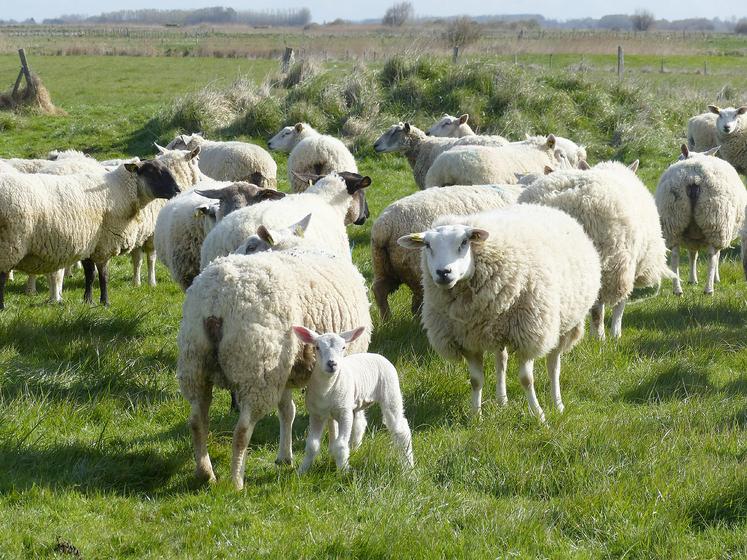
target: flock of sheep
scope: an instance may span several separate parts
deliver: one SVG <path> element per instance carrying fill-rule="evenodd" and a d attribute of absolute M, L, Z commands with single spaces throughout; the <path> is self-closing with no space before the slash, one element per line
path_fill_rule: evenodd
<path fill-rule="evenodd" d="M 292 463 L 293 389 L 305 387 L 310 426 L 302 472 L 311 467 L 326 423 L 331 451 L 339 468 L 347 468 L 350 449 L 359 446 L 366 426 L 365 409 L 376 402 L 406 464 L 413 465 L 411 437 L 394 366 L 382 356 L 367 353 L 372 329 L 367 286 L 351 257 L 347 226 L 364 223 L 369 216 L 365 193 L 372 180 L 359 174 L 355 159 L 342 142 L 300 123 L 284 128 L 269 141 L 269 149 L 288 152 L 290 195 L 277 191 L 277 166 L 269 153 L 252 143 L 209 141 L 197 134 L 178 136 L 152 160 L 96 161 L 76 151 L 56 152 L 41 160 L 0 159 L 0 307 L 4 306 L 5 286 L 13 270 L 49 277 L 51 301 L 60 301 L 65 270 L 81 260 L 85 274 L 85 301 L 91 302 L 94 277 L 98 271 L 101 303 L 108 304 L 108 261 L 119 253 L 133 256 L 133 281 L 139 285 L 141 254 L 148 254 L 148 283 L 155 284 L 155 254 L 186 293 L 178 340 L 177 376 L 182 394 L 189 404 L 197 477 L 216 480 L 206 445 L 213 386 L 230 390 L 239 415 L 233 438 L 232 482 L 242 489 L 246 451 L 255 423 L 277 408 L 280 422 L 279 463 Z M 747 170 L 747 108 L 710 108 L 711 113 L 691 118 L 688 129 L 689 145 L 661 177 L 654 197 L 636 175 L 638 162 L 586 164 L 586 150 L 568 139 L 547 135 L 511 142 L 499 136 L 474 135 L 466 116 L 441 118 L 427 133 L 406 122 L 393 125 L 374 143 L 375 151 L 404 153 L 421 190 L 392 203 L 376 218 L 371 231 L 374 297 L 383 321 L 391 318 L 388 296 L 404 283 L 412 290 L 412 313 L 420 313 L 431 346 L 446 359 L 466 359 L 472 390 L 472 409 L 479 415 L 484 381 L 483 354 L 496 353 L 496 400 L 507 403 L 506 374 L 509 349 L 519 362 L 519 377 L 534 415 L 545 422 L 533 382 L 533 361 L 545 356 L 554 405 L 561 411 L 560 358 L 582 337 L 587 314 L 591 314 L 591 335 L 604 339 L 604 306 L 612 306 L 611 336 L 621 337 L 624 307 L 634 288 L 658 286 L 663 278 L 673 279 L 675 295 L 683 293 L 678 272 L 680 246 L 690 250 L 690 282 L 696 283 L 697 250 L 706 250 L 710 261 L 704 291 L 711 294 L 718 279 L 719 253 L 741 234 L 746 238 L 747 193 L 738 173 Z"/>

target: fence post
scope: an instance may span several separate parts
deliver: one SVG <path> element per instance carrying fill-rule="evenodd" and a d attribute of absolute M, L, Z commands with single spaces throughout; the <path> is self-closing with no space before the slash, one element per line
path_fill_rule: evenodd
<path fill-rule="evenodd" d="M 21 68 L 13 89 L 11 97 L 15 98 L 21 81 L 21 77 L 25 76 L 28 88 L 30 92 L 34 93 L 35 89 L 32 81 L 31 74 L 27 61 L 24 48 L 20 48 L 18 52 L 21 64 Z"/>
<path fill-rule="evenodd" d="M 283 55 L 282 62 L 282 72 L 287 73 L 293 61 L 294 55 L 293 47 L 286 47 Z"/>
<path fill-rule="evenodd" d="M 660 73 L 664 73 L 665 71 L 664 63 L 664 59 L 662 56 L 660 68 Z"/>
<path fill-rule="evenodd" d="M 618 46 L 617 61 L 617 69 L 618 79 L 621 80 L 623 79 L 624 71 L 624 55 L 622 46 Z"/>
<path fill-rule="evenodd" d="M 459 52 L 459 46 L 454 46 L 453 49 L 453 63 L 456 64 L 458 60 Z"/>
<path fill-rule="evenodd" d="M 549 55 L 549 69 L 552 69 L 553 65 L 553 55 L 551 52 Z"/>
<path fill-rule="evenodd" d="M 513 59 L 514 63 L 514 65 L 518 65 L 518 56 L 515 52 Z"/>
<path fill-rule="evenodd" d="M 706 75 L 708 74 L 707 61 L 704 61 L 704 72 L 703 70 L 704 75 Z"/>

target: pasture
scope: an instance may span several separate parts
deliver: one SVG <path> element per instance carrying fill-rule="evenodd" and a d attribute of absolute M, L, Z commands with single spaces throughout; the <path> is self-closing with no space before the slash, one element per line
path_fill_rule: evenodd
<path fill-rule="evenodd" d="M 211 412 L 209 446 L 219 483 L 211 488 L 196 484 L 186 405 L 175 379 L 176 345 L 183 295 L 159 263 L 157 288 L 131 286 L 129 257 L 116 259 L 111 270 L 111 308 L 82 304 L 82 274 L 66 281 L 63 306 L 47 305 L 43 279 L 37 297 L 23 295 L 23 274 L 11 285 L 0 320 L 0 558 L 39 558 L 53 555 L 58 537 L 78 548 L 84 558 L 702 558 L 741 558 L 747 555 L 747 289 L 736 249 L 725 255 L 715 296 L 703 296 L 701 286 L 686 286 L 684 297 L 674 297 L 667 281 L 659 294 L 628 305 L 622 340 L 601 342 L 586 338 L 564 359 L 562 383 L 566 409 L 561 416 L 552 409 L 543 360 L 535 368 L 538 397 L 548 413 L 548 427 L 531 418 L 514 361 L 509 360 L 508 407 L 498 407 L 493 396 L 494 375 L 487 375 L 482 419 L 470 416 L 467 365 L 445 362 L 433 352 L 410 309 L 409 292 L 404 286 L 393 298 L 393 320 L 383 324 L 372 307 L 375 329 L 371 347 L 398 366 L 417 467 L 410 473 L 400 471 L 390 439 L 375 410 L 362 447 L 351 456 L 352 473 L 340 475 L 325 449 L 306 477 L 274 464 L 278 440 L 278 419 L 267 417 L 255 429 L 248 455 L 245 490 L 235 493 L 228 479 L 232 432 L 236 419 L 226 392 L 217 392 Z M 155 119 L 174 98 L 209 84 L 223 89 L 243 74 L 259 81 L 278 66 L 274 61 L 201 58 L 35 56 L 31 61 L 67 117 L 0 114 L 0 156 L 37 157 L 54 148 L 78 148 L 102 157 L 153 154 L 152 141 L 165 142 L 178 123 Z M 652 190 L 665 167 L 675 160 L 687 121 L 726 84 L 733 99 L 744 101 L 744 73 L 704 76 L 639 72 L 629 89 L 615 87 L 606 69 L 577 78 L 561 67 L 527 69 L 527 80 L 544 85 L 538 97 L 481 107 L 486 127 L 517 138 L 526 130 L 557 132 L 588 144 L 592 163 L 606 157 L 641 158 L 641 176 Z M 377 156 L 360 144 L 359 167 L 374 180 L 368 196 L 372 219 L 389 203 L 416 190 L 406 159 L 396 155 Z M 430 91 L 428 75 L 415 73 L 391 84 L 398 96 L 381 102 L 386 111 L 398 107 L 424 129 L 443 111 L 460 112 L 455 103 L 482 103 L 464 86 L 437 108 L 424 103 L 409 111 L 407 103 Z M 370 282 L 369 222 L 349 229 L 356 264 Z M 293 432 L 296 467 L 303 450 L 307 420 L 300 392 L 294 395 L 299 408 Z M 0 75 L 12 82 L 15 56 L 0 56 Z M 383 110 L 372 123 L 382 131 L 395 116 Z M 285 157 L 278 157 L 280 188 L 286 191 Z M 266 143 L 266 138 L 235 129 L 232 134 Z M 325 113 L 318 117 L 333 131 L 335 118 Z M 568 104 L 562 115 L 552 109 L 558 98 Z M 728 57 L 742 71 L 743 57 Z"/>

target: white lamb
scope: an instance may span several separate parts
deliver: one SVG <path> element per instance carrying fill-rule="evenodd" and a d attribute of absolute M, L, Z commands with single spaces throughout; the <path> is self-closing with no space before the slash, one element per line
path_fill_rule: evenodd
<path fill-rule="evenodd" d="M 305 240 L 308 244 L 326 248 L 331 252 L 350 261 L 349 242 L 345 225 L 345 219 L 352 205 L 356 206 L 361 214 L 355 223 L 365 222 L 365 208 L 359 205 L 361 200 L 365 203 L 362 191 L 371 184 L 370 178 L 355 174 L 343 174 L 331 173 L 317 182 L 304 193 L 293 194 L 277 201 L 266 201 L 234 212 L 218 223 L 214 229 L 206 236 L 201 249 L 200 265 L 202 269 L 219 256 L 224 256 L 233 252 L 251 235 L 255 233 L 260 225 L 272 228 L 282 227 L 290 221 L 298 221 L 309 213 L 313 213 L 315 218 L 305 236 Z"/>
<path fill-rule="evenodd" d="M 483 355 L 485 351 L 496 352 L 497 378 L 496 394 L 501 405 L 507 403 L 506 384 L 507 346 L 517 354 L 520 362 L 519 379 L 527 395 L 531 411 L 544 421 L 544 414 L 535 394 L 533 376 L 533 361 L 547 354 L 547 367 L 554 402 L 559 411 L 563 410 L 559 380 L 561 354 L 573 347 L 583 334 L 585 317 L 596 300 L 600 285 L 600 262 L 596 249 L 577 221 L 561 211 L 536 205 L 519 204 L 507 208 L 469 216 L 445 216 L 435 221 L 431 230 L 402 237 L 400 243 L 407 247 L 421 249 L 424 296 L 422 320 L 431 344 L 440 355 L 448 359 L 466 358 L 470 372 L 473 410 L 479 414 L 484 380 Z"/>
<path fill-rule="evenodd" d="M 467 122 L 469 118 L 469 114 L 464 114 L 459 117 L 455 117 L 448 114 L 444 113 L 443 117 L 433 125 L 426 131 L 426 135 L 437 137 L 460 138 L 466 136 L 476 135 Z"/>
<path fill-rule="evenodd" d="M 677 296 L 683 293 L 679 276 L 680 246 L 686 246 L 690 252 L 690 283 L 697 283 L 697 251 L 706 247 L 709 257 L 709 267 L 704 293 L 712 295 L 715 281 L 719 281 L 718 267 L 720 251 L 728 246 L 740 234 L 747 205 L 747 192 L 737 172 L 731 164 L 717 157 L 691 153 L 689 157 L 672 164 L 662 175 L 657 186 L 655 197 L 666 245 L 671 251 L 671 268 L 675 276 L 672 289 Z"/>
<path fill-rule="evenodd" d="M 355 159 L 343 142 L 338 139 L 328 135 L 322 135 L 306 123 L 298 123 L 294 126 L 289 126 L 284 128 L 271 139 L 268 144 L 269 149 L 289 153 L 287 165 L 289 183 L 293 192 L 303 192 L 308 188 L 309 184 L 298 176 L 306 174 L 325 175 L 334 172 L 346 172 L 357 173 L 358 169 Z"/>
<path fill-rule="evenodd" d="M 719 145 L 716 136 L 716 121 L 719 115 L 709 112 L 692 117 L 688 120 L 687 131 L 688 147 L 690 151 L 703 152 Z"/>
<path fill-rule="evenodd" d="M 655 202 L 651 194 L 635 173 L 638 165 L 637 161 L 629 167 L 617 162 L 606 162 L 595 165 L 588 170 L 559 170 L 536 180 L 521 193 L 518 202 L 539 204 L 562 210 L 577 220 L 591 239 L 601 258 L 601 288 L 597 302 L 592 309 L 591 333 L 600 339 L 604 339 L 604 305 L 613 306 L 611 331 L 614 338 L 621 337 L 622 318 L 627 300 L 635 287 L 659 286 L 662 277 L 672 277 L 667 267 L 666 250 Z"/>
<path fill-rule="evenodd" d="M 279 408 L 280 440 L 279 463 L 291 463 L 292 424 L 296 412 L 290 389 L 306 386 L 314 365 L 314 352 L 300 343 L 292 333 L 291 326 L 302 323 L 320 332 L 338 332 L 364 325 L 367 332 L 350 345 L 350 352 L 365 352 L 368 348 L 371 323 L 365 281 L 354 265 L 347 259 L 332 257 L 319 253 L 273 251 L 249 255 L 231 255 L 215 260 L 194 281 L 186 295 L 178 340 L 177 374 L 182 395 L 191 403 L 190 425 L 194 446 L 197 477 L 214 482 L 215 477 L 207 449 L 208 421 L 213 385 L 236 392 L 240 413 L 234 433 L 231 478 L 237 490 L 243 488 L 246 450 L 256 423 L 275 408 Z"/>
<path fill-rule="evenodd" d="M 719 146 L 718 156 L 727 161 L 735 168 L 738 173 L 747 174 L 747 106 L 736 108 L 731 107 L 722 109 L 712 105 L 708 107 L 711 112 L 718 115 L 716 122 L 716 146 Z"/>
<path fill-rule="evenodd" d="M 358 339 L 367 328 L 361 327 L 339 334 L 333 333 L 319 334 L 302 326 L 293 326 L 293 331 L 302 342 L 315 348 L 316 362 L 307 386 L 305 397 L 306 407 L 309 412 L 309 425 L 304 460 L 298 471 L 303 474 L 308 471 L 319 451 L 324 427 L 330 418 L 338 422 L 338 432 L 331 449 L 339 470 L 348 470 L 350 451 L 360 447 L 367 423 L 364 410 L 375 403 L 380 403 L 384 425 L 388 428 L 406 463 L 410 466 L 414 466 L 410 428 L 405 417 L 397 370 L 387 359 L 378 354 L 366 353 L 346 354 L 347 345 Z"/>
<path fill-rule="evenodd" d="M 199 163 L 200 170 L 207 176 L 218 181 L 243 182 L 248 182 L 263 188 L 277 188 L 277 164 L 269 153 L 259 146 L 245 142 L 235 141 L 211 141 L 204 138 L 199 134 L 188 135 L 183 134 L 178 136 L 167 145 L 167 149 L 185 149 L 192 150 L 198 147 L 201 149 Z"/>
<path fill-rule="evenodd" d="M 372 290 L 382 319 L 387 321 L 390 316 L 388 297 L 402 284 L 407 285 L 412 293 L 411 311 L 414 315 L 419 311 L 423 298 L 420 256 L 415 252 L 401 247 L 396 240 L 410 232 L 428 229 L 436 218 L 445 214 L 466 215 L 507 206 L 516 202 L 522 188 L 516 185 L 474 185 L 470 186 L 455 186 L 419 191 L 394 202 L 384 209 L 375 221 L 371 230 L 371 241 L 373 276 Z"/>

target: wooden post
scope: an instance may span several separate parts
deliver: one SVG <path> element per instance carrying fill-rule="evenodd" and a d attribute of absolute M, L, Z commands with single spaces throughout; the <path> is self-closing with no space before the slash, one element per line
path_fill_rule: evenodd
<path fill-rule="evenodd" d="M 289 69 L 293 62 L 294 54 L 293 48 L 289 47 L 286 47 L 283 55 L 282 62 L 282 73 L 288 73 Z"/>
<path fill-rule="evenodd" d="M 459 46 L 454 46 L 453 49 L 453 63 L 456 64 L 458 60 L 459 52 Z"/>
<path fill-rule="evenodd" d="M 514 63 L 514 65 L 518 65 L 518 56 L 515 52 L 513 59 Z"/>
<path fill-rule="evenodd" d="M 15 97 L 21 81 L 21 77 L 25 76 L 29 92 L 33 94 L 35 89 L 32 81 L 30 69 L 29 69 L 25 53 L 25 51 L 22 47 L 18 52 L 21 64 L 21 68 L 12 93 L 12 97 Z"/>
<path fill-rule="evenodd" d="M 617 69 L 618 79 L 621 80 L 623 79 L 624 71 L 624 55 L 622 46 L 618 46 L 618 54 Z"/>
<path fill-rule="evenodd" d="M 704 61 L 704 67 L 703 71 L 704 75 L 706 75 L 708 74 L 707 61 Z"/>
<path fill-rule="evenodd" d="M 664 58 L 662 58 L 661 61 L 660 69 L 660 73 L 664 73 L 665 72 L 664 63 Z"/>
<path fill-rule="evenodd" d="M 553 65 L 553 55 L 554 54 L 550 53 L 549 58 L 549 68 L 552 69 Z"/>

